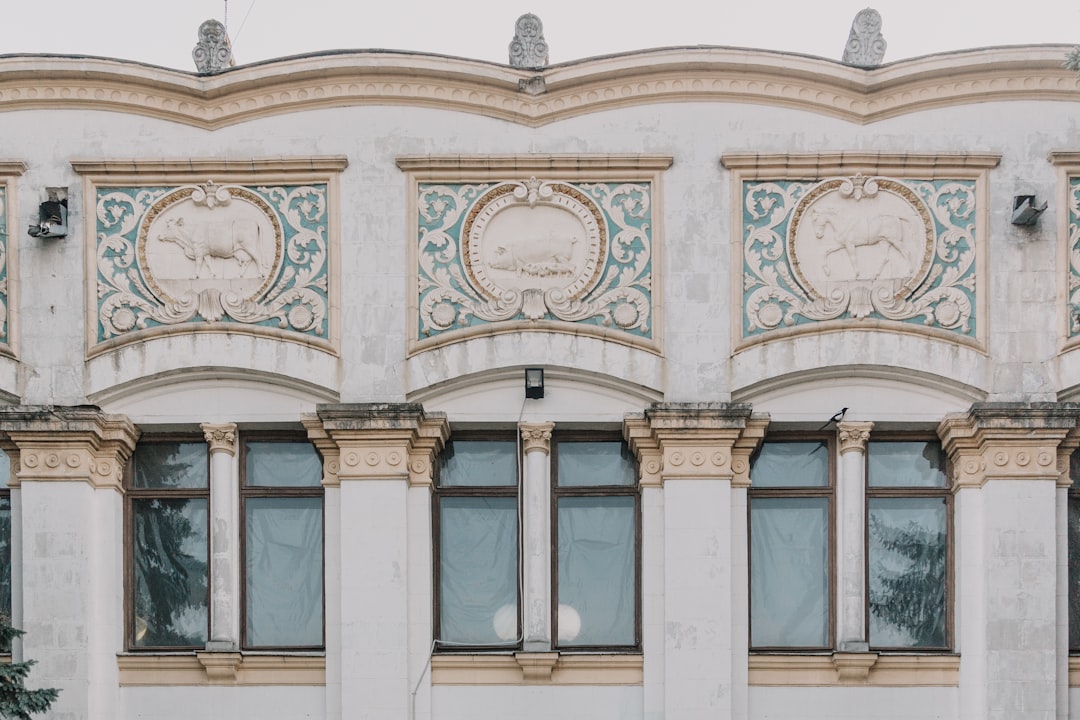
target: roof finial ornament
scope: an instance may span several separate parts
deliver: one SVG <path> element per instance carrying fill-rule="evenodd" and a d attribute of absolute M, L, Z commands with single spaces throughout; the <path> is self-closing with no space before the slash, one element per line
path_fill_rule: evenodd
<path fill-rule="evenodd" d="M 509 46 L 509 62 L 512 67 L 519 68 L 541 68 L 548 65 L 548 46 L 543 36 L 543 26 L 539 17 L 534 14 L 528 13 L 518 17 L 515 26 L 515 35 Z"/>
<path fill-rule="evenodd" d="M 198 42 L 193 50 L 192 55 L 199 73 L 214 74 L 222 71 L 235 64 L 232 54 L 231 44 L 224 25 L 216 19 L 208 19 L 200 25 L 198 33 Z"/>
<path fill-rule="evenodd" d="M 885 39 L 881 33 L 882 21 L 880 13 L 872 8 L 864 8 L 854 18 L 842 59 L 843 64 L 866 68 L 881 66 L 887 46 Z"/>

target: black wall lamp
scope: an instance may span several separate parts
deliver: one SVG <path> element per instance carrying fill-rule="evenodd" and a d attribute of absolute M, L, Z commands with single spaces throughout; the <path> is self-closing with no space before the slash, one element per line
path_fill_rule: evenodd
<path fill-rule="evenodd" d="M 525 397 L 528 399 L 539 399 L 544 398 L 545 391 L 544 386 L 544 372 L 543 368 L 525 368 Z"/>

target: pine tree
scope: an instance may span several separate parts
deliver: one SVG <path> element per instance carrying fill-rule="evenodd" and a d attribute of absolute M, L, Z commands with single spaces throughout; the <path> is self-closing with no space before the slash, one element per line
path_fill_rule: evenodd
<path fill-rule="evenodd" d="M 29 689 L 25 687 L 25 681 L 35 661 L 31 660 L 23 662 L 4 664 L 0 662 L 0 718 L 7 718 L 13 720 L 32 720 L 32 714 L 46 712 L 59 693 L 58 689 Z M 0 646 L 10 648 L 12 641 L 24 633 L 12 627 L 6 617 L 0 616 Z"/>

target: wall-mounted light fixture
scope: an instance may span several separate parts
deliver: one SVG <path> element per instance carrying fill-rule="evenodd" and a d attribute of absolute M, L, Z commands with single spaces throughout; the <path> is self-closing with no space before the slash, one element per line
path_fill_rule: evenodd
<path fill-rule="evenodd" d="M 66 189 L 56 188 L 47 188 L 48 200 L 39 204 L 38 222 L 29 224 L 28 233 L 31 237 L 40 238 L 64 238 L 67 234 L 67 224 L 68 214 Z"/>
<path fill-rule="evenodd" d="M 525 397 L 528 399 L 539 399 L 544 398 L 544 372 L 543 368 L 525 368 Z"/>
<path fill-rule="evenodd" d="M 1036 224 L 1039 217 L 1048 207 L 1048 203 L 1044 201 L 1041 206 L 1037 205 L 1035 195 L 1018 195 L 1014 197 L 1014 207 L 1011 220 L 1013 225 L 1030 226 Z"/>

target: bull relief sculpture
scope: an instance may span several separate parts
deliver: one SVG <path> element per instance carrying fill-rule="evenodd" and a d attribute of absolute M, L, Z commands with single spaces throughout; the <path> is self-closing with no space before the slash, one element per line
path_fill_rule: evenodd
<path fill-rule="evenodd" d="M 99 188 L 97 201 L 98 341 L 102 342 L 132 333 L 188 323 L 247 325 L 256 331 L 298 333 L 316 338 L 326 338 L 328 301 L 326 186 L 320 184 L 276 187 L 221 185 L 212 182 L 178 187 Z"/>
<path fill-rule="evenodd" d="M 648 183 L 576 183 L 533 178 L 520 181 L 485 184 L 421 185 L 418 201 L 418 342 L 466 329 L 482 329 L 494 323 L 573 323 L 599 331 L 625 333 L 630 340 L 652 338 L 652 287 L 651 189 Z"/>
<path fill-rule="evenodd" d="M 744 183 L 743 336 L 749 339 L 780 328 L 813 329 L 812 323 L 848 319 L 856 321 L 874 319 L 917 324 L 975 338 L 976 278 L 975 182 L 966 180 L 919 181 L 857 175 L 814 182 L 781 181 Z"/>

